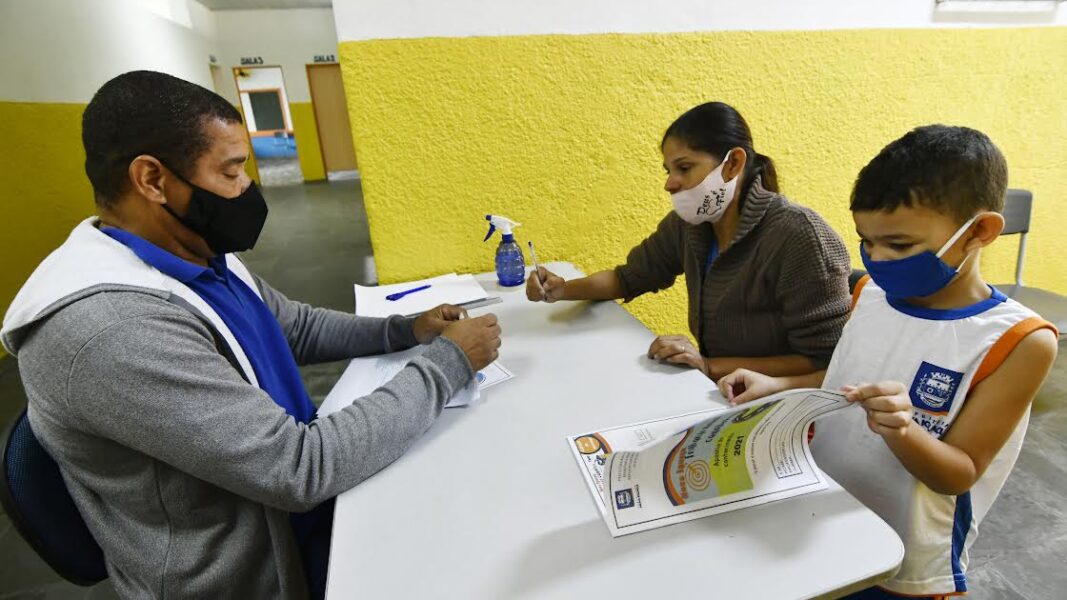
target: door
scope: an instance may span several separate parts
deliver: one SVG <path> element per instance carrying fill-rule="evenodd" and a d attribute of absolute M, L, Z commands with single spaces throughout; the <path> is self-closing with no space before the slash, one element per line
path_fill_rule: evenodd
<path fill-rule="evenodd" d="M 316 64 L 307 66 L 308 81 L 326 173 L 357 170 L 357 165 L 341 73 L 339 64 Z"/>

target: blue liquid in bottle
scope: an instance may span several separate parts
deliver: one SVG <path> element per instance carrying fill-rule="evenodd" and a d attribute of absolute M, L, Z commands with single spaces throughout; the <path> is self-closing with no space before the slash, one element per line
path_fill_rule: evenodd
<path fill-rule="evenodd" d="M 525 280 L 525 265 L 523 253 L 511 234 L 504 234 L 496 252 L 496 271 L 500 285 L 507 287 L 515 287 L 523 284 Z"/>

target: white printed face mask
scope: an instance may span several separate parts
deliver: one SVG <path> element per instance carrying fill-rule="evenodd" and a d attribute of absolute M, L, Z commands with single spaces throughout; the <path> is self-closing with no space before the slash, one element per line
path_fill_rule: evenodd
<path fill-rule="evenodd" d="M 706 222 L 713 223 L 719 221 L 733 199 L 737 185 L 738 177 L 736 176 L 728 182 L 724 182 L 722 174 L 726 159 L 698 184 L 692 188 L 680 191 L 671 195 L 674 210 L 682 219 L 691 224 L 695 225 Z"/>

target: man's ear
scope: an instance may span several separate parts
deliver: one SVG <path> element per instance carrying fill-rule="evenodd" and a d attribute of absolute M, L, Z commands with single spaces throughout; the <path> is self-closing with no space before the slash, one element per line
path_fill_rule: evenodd
<path fill-rule="evenodd" d="M 158 159 L 148 155 L 139 155 L 131 161 L 128 170 L 132 192 L 158 204 L 165 204 L 167 200 L 164 191 L 165 186 L 174 180 L 173 175 L 166 171 Z"/>
<path fill-rule="evenodd" d="M 969 252 L 989 245 L 997 238 L 1004 229 L 1005 223 L 1003 216 L 999 213 L 995 212 L 987 212 L 978 216 L 972 227 L 972 232 L 970 238 L 965 246 L 965 250 Z"/>

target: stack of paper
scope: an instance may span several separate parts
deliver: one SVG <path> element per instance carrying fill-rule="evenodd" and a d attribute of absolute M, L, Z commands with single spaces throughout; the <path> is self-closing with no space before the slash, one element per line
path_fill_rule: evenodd
<path fill-rule="evenodd" d="M 355 285 L 355 314 L 360 316 L 379 317 L 386 317 L 397 314 L 408 316 L 413 316 L 443 304 L 463 305 L 488 299 L 488 295 L 471 274 L 461 275 L 451 273 L 446 275 L 418 281 L 370 287 Z M 387 300 L 388 295 L 413 289 L 429 284 L 430 288 L 409 294 L 395 301 Z"/>
<path fill-rule="evenodd" d="M 325 415 L 341 409 L 351 404 L 355 399 L 368 395 L 388 382 L 412 360 L 424 351 L 425 346 L 417 346 L 408 350 L 384 355 L 353 359 L 346 370 L 326 398 L 319 410 L 319 415 Z M 458 391 L 445 407 L 466 406 L 480 397 L 480 390 L 484 389 L 513 377 L 512 373 L 497 363 L 493 363 L 483 370 L 463 389 Z"/>
<path fill-rule="evenodd" d="M 370 317 L 387 317 L 393 315 L 415 316 L 443 304 L 451 304 L 470 308 L 500 301 L 499 297 L 490 298 L 473 276 L 451 273 L 424 280 L 372 287 L 355 285 L 355 315 Z M 353 359 L 319 409 L 319 415 L 325 415 L 348 406 L 357 398 L 368 395 L 387 383 L 413 359 L 424 351 L 425 346 L 417 346 L 406 351 L 371 357 Z M 448 403 L 447 407 L 465 406 L 478 399 L 481 390 L 511 378 L 513 374 L 496 361 L 478 373 L 468 386 L 458 391 Z M 388 295 L 413 289 L 426 285 L 430 288 L 408 294 L 395 301 L 387 300 Z"/>

